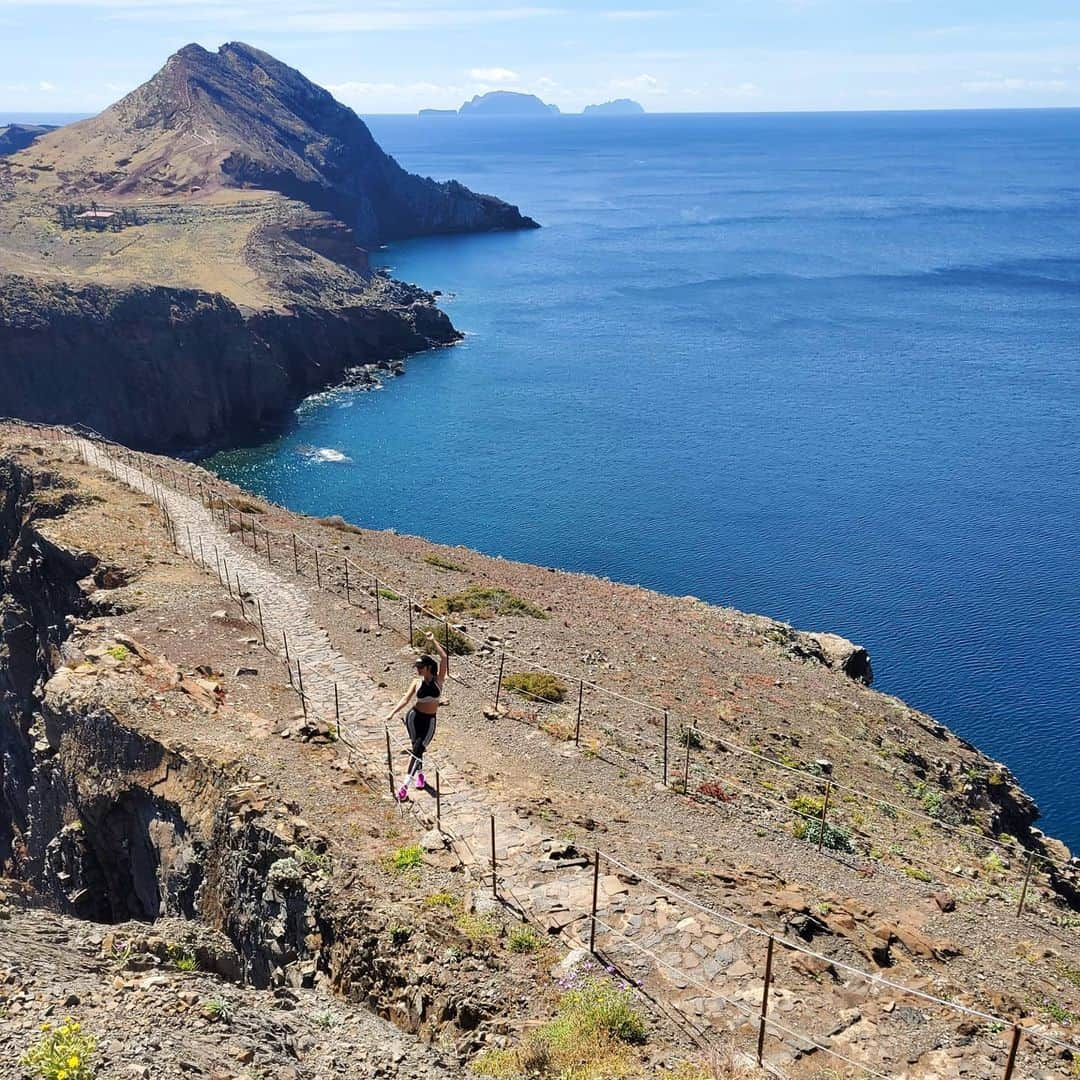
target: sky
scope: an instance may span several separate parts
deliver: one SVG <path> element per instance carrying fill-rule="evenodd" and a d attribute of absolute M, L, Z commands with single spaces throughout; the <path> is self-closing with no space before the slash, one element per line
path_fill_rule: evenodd
<path fill-rule="evenodd" d="M 449 0 L 0 0 L 0 112 L 96 112 L 151 76 L 174 50 L 193 41 L 212 49 L 229 40 L 246 41 L 298 68 L 361 113 L 402 113 L 425 107 L 454 107 L 475 94 L 499 88 L 534 93 L 568 111 L 617 97 L 633 97 L 652 112 L 1039 107 L 1080 107 L 1080 0 L 687 0 Z"/>

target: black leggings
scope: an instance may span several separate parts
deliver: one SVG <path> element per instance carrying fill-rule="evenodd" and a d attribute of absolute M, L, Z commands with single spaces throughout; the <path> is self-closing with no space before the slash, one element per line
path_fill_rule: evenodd
<path fill-rule="evenodd" d="M 434 736 L 436 729 L 436 716 L 421 713 L 414 709 L 410 709 L 405 719 L 405 724 L 411 743 L 411 759 L 407 774 L 411 777 L 423 769 L 423 754 Z"/>

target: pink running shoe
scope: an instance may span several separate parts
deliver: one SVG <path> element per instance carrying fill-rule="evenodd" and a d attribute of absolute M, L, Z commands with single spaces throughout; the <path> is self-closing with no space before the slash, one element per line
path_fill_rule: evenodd
<path fill-rule="evenodd" d="M 425 777 L 423 772 L 419 771 L 416 775 L 415 780 L 415 786 L 417 790 L 423 790 L 425 787 Z"/>
<path fill-rule="evenodd" d="M 403 802 L 408 801 L 408 790 L 407 786 L 402 786 L 397 793 L 397 798 L 399 802 Z"/>

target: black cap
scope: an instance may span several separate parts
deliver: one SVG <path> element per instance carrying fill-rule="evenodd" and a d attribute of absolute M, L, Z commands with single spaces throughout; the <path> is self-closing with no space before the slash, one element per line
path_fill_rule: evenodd
<path fill-rule="evenodd" d="M 415 667 L 428 667 L 436 670 L 438 666 L 435 660 L 428 654 L 422 654 L 415 662 Z"/>

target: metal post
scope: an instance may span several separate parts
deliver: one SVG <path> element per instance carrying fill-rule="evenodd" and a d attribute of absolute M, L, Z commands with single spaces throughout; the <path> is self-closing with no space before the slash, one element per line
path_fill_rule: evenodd
<path fill-rule="evenodd" d="M 1014 1025 L 1013 1030 L 1011 1044 L 1005 1071 L 1004 1076 L 1004 1080 L 1011 1080 L 1014 1071 L 1017 1054 L 1022 1034 L 1022 1030 L 1019 1025 Z"/>
<path fill-rule="evenodd" d="M 684 795 L 689 794 L 689 775 L 691 744 L 691 725 L 687 725 L 686 728 L 684 778 L 684 786 L 683 791 Z"/>
<path fill-rule="evenodd" d="M 269 529 L 265 529 L 264 533 L 266 541 L 266 546 L 268 566 L 272 566 L 272 559 L 271 546 L 270 533 Z"/>
<path fill-rule="evenodd" d="M 576 716 L 575 731 L 575 736 L 574 738 L 576 747 L 580 745 L 580 735 L 583 699 L 583 693 L 584 685 L 582 679 L 579 683 L 579 693 Z"/>
<path fill-rule="evenodd" d="M 290 687 L 293 685 L 293 678 L 287 636 L 286 632 L 283 629 L 282 634 Z"/>
<path fill-rule="evenodd" d="M 396 797 L 393 772 L 393 766 L 390 735 L 388 728 L 384 727 L 389 785 L 392 799 Z"/>
<path fill-rule="evenodd" d="M 374 580 L 375 590 L 375 601 L 377 626 L 381 628 L 381 607 L 380 586 L 377 576 Z"/>
<path fill-rule="evenodd" d="M 296 573 L 299 574 L 299 566 L 297 540 L 294 532 L 292 535 L 292 542 L 294 554 L 294 568 Z"/>
<path fill-rule="evenodd" d="M 317 586 L 321 589 L 321 578 L 319 558 L 319 552 L 316 547 L 314 550 L 314 558 L 317 582 Z"/>
<path fill-rule="evenodd" d="M 306 719 L 307 717 L 307 711 L 306 696 L 303 685 L 301 664 L 298 658 L 297 667 L 297 672 L 298 690 L 301 701 L 303 712 Z"/>
<path fill-rule="evenodd" d="M 1023 885 L 1017 909 L 1017 917 L 1021 916 L 1023 912 L 1032 872 L 1035 856 L 1035 852 L 1029 852 Z"/>
<path fill-rule="evenodd" d="M 669 756 L 669 711 L 664 709 L 663 746 L 663 784 L 667 788 L 668 780 Z"/>
<path fill-rule="evenodd" d="M 351 595 L 349 573 L 349 566 L 348 559 L 344 559 L 344 577 L 346 596 L 347 605 L 351 604 Z"/>
<path fill-rule="evenodd" d="M 406 601 L 408 614 L 408 624 L 409 644 L 412 645 L 414 636 L 413 619 L 413 603 L 410 597 L 406 597 Z"/>
<path fill-rule="evenodd" d="M 598 900 L 600 853 L 597 848 L 594 857 L 593 878 L 591 912 L 589 950 L 591 955 L 596 956 L 595 943 Z"/>
<path fill-rule="evenodd" d="M 501 693 L 501 689 L 505 662 L 505 652 L 502 652 L 500 660 L 495 701 L 495 710 L 498 711 Z"/>
<path fill-rule="evenodd" d="M 247 620 L 242 588 L 238 574 L 236 575 L 237 597 L 240 603 L 241 613 L 241 618 Z"/>
<path fill-rule="evenodd" d="M 214 547 L 216 569 L 219 580 L 219 584 L 222 583 L 222 577 L 220 553 L 216 545 Z"/>
<path fill-rule="evenodd" d="M 257 597 L 256 600 L 258 611 L 261 634 L 263 647 L 266 648 L 266 634 L 262 608 L 261 605 L 261 599 Z"/>
<path fill-rule="evenodd" d="M 338 683 L 335 680 L 334 685 L 334 702 L 335 708 L 336 730 L 337 736 L 340 740 L 340 709 Z"/>
<path fill-rule="evenodd" d="M 757 1047 L 757 1062 L 760 1067 L 763 1062 L 763 1052 L 766 1029 L 766 1022 L 769 992 L 772 974 L 772 969 L 775 939 L 770 935 L 768 939 L 765 976 L 764 981 L 760 1014 Z"/>
<path fill-rule="evenodd" d="M 228 588 L 230 598 L 233 598 L 233 594 L 231 582 L 227 564 L 227 561 L 223 557 L 222 562 L 224 569 L 225 582 Z"/>
<path fill-rule="evenodd" d="M 436 822 L 437 828 L 441 833 L 441 783 L 440 772 L 436 768 L 435 775 L 435 783 L 436 789 L 435 793 L 436 799 Z"/>
<path fill-rule="evenodd" d="M 200 565 L 206 566 L 205 554 L 203 540 L 201 533 L 199 537 L 200 551 Z"/>
<path fill-rule="evenodd" d="M 496 849 L 496 832 L 495 817 L 493 813 L 490 817 L 491 862 L 492 878 L 492 894 L 494 898 L 498 899 L 497 878 Z"/>
<path fill-rule="evenodd" d="M 194 561 L 194 548 L 193 544 L 191 531 L 190 526 L 186 525 L 185 527 L 188 540 L 189 544 L 189 548 L 192 560 Z"/>
<path fill-rule="evenodd" d="M 447 656 L 447 670 L 449 674 L 450 656 L 450 630 L 448 620 L 444 618 L 444 645 Z"/>
<path fill-rule="evenodd" d="M 818 847 L 819 853 L 823 849 L 826 827 L 826 817 L 828 809 L 831 792 L 831 782 L 827 780 L 820 821 Z"/>

